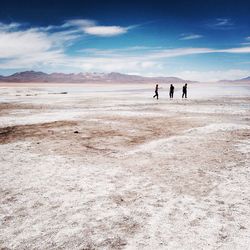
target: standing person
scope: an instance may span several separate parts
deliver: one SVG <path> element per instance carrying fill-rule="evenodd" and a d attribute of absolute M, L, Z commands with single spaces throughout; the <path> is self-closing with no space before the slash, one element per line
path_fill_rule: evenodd
<path fill-rule="evenodd" d="M 170 85 L 170 89 L 169 93 L 170 99 L 172 99 L 174 94 L 174 88 L 173 84 Z"/>
<path fill-rule="evenodd" d="M 186 83 L 183 87 L 182 99 L 183 98 L 185 98 L 183 97 L 187 98 L 187 85 Z"/>
<path fill-rule="evenodd" d="M 158 84 L 156 84 L 155 91 L 155 96 L 154 94 L 153 98 L 157 97 L 157 100 L 159 98 L 158 91 Z"/>

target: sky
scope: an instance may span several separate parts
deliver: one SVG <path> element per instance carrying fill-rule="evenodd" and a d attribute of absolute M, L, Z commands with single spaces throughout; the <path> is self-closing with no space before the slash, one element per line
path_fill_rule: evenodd
<path fill-rule="evenodd" d="M 49 0 L 1 0 L 0 5 L 0 75 L 9 75 L 16 72 L 28 70 L 42 71 L 47 73 L 58 72 L 70 73 L 89 72 L 116 72 L 148 76 L 174 76 L 189 80 L 208 81 L 214 81 L 226 79 L 238 79 L 250 76 L 250 0 L 244 0 L 208 0 L 204 1 L 198 0 L 166 1 L 154 0 L 148 1 L 128 0 L 124 1 L 96 0 Z"/>

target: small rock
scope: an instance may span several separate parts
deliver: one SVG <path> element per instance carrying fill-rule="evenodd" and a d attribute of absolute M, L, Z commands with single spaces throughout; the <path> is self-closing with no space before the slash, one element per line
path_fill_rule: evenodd
<path fill-rule="evenodd" d="M 74 131 L 74 133 L 80 133 L 78 131 Z"/>

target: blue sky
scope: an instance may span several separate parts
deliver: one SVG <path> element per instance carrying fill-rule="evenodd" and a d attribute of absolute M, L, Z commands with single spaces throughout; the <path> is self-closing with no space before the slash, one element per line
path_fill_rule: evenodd
<path fill-rule="evenodd" d="M 220 0 L 194 1 L 135 1 L 95 1 L 80 1 L 72 0 L 68 1 L 42 0 L 19 1 L 1 0 L 0 7 L 0 74 L 7 75 L 17 71 L 30 70 L 37 70 L 47 72 L 117 72 L 150 76 L 176 76 L 191 80 L 210 81 L 225 79 L 236 79 L 245 77 L 250 75 L 250 2 L 246 0 L 231 1 Z"/>

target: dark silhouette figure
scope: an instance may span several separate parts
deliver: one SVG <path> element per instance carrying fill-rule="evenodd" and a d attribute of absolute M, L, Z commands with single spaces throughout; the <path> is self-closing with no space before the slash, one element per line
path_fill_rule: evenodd
<path fill-rule="evenodd" d="M 158 84 L 156 84 L 155 91 L 155 95 L 152 97 L 155 98 L 156 96 L 157 100 L 159 98 L 158 91 Z"/>
<path fill-rule="evenodd" d="M 172 83 L 170 86 L 170 88 L 169 95 L 172 100 L 174 93 L 174 87 Z"/>
<path fill-rule="evenodd" d="M 183 87 L 182 98 L 185 98 L 183 97 L 187 98 L 187 85 L 186 83 Z"/>

